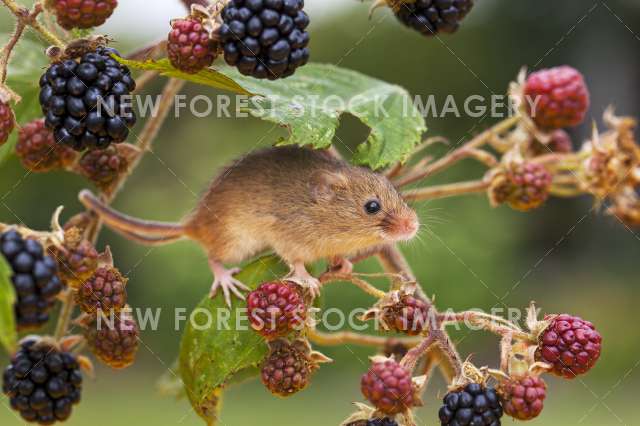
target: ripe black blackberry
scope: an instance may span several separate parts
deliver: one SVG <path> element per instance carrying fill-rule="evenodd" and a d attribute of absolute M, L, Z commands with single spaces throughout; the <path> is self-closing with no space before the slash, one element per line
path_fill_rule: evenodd
<path fill-rule="evenodd" d="M 231 0 L 223 10 L 222 14 L 223 24 L 219 31 L 219 37 L 223 45 L 225 61 L 230 65 L 237 67 L 240 73 L 256 78 L 273 80 L 291 76 L 297 68 L 306 64 L 309 58 L 309 34 L 305 30 L 309 23 L 309 17 L 303 10 L 304 0 Z"/>
<path fill-rule="evenodd" d="M 426 36 L 433 36 L 439 33 L 453 33 L 457 31 L 461 22 L 471 10 L 474 4 L 474 0 L 417 0 L 413 3 L 400 0 L 395 2 L 392 7 L 396 16 L 400 22 Z"/>
<path fill-rule="evenodd" d="M 11 408 L 19 412 L 22 418 L 27 422 L 45 425 L 50 425 L 58 421 L 65 421 L 70 417 L 73 405 L 77 404 L 81 399 L 82 376 L 79 365 L 74 355 L 66 352 L 62 352 L 52 345 L 41 341 L 27 340 L 21 344 L 20 349 L 11 359 L 11 363 L 5 370 L 3 376 L 3 393 L 8 396 Z"/>
<path fill-rule="evenodd" d="M 9 230 L 0 235 L 0 253 L 5 257 L 13 272 L 12 281 L 16 291 L 17 299 L 15 306 L 16 319 L 19 330 L 36 328 L 46 323 L 49 318 L 49 311 L 63 287 L 62 283 L 57 274 L 57 264 L 52 257 L 44 254 L 44 249 L 38 241 L 31 239 L 25 239 L 16 230 Z"/>
<path fill-rule="evenodd" d="M 132 108 L 130 94 L 135 88 L 135 82 L 126 66 L 120 64 L 109 55 L 113 54 L 120 55 L 114 48 L 98 47 L 95 51 L 84 54 L 79 60 L 68 59 L 50 66 L 40 80 L 40 101 L 47 126 L 54 131 L 54 136 L 57 143 L 65 144 L 79 151 L 86 149 L 105 148 L 111 144 L 125 141 L 129 133 L 129 128 L 135 124 L 136 118 Z"/>
<path fill-rule="evenodd" d="M 470 383 L 463 388 L 453 391 L 448 392 L 445 396 L 443 400 L 444 405 L 439 409 L 439 416 L 442 426 L 451 425 L 462 426 L 469 425 L 478 426 L 482 425 L 495 426 L 500 426 L 503 413 L 502 406 L 498 395 L 494 389 L 477 383 Z"/>
<path fill-rule="evenodd" d="M 398 423 L 394 420 L 386 417 L 384 418 L 377 418 L 369 420 L 366 422 L 366 426 L 398 426 Z"/>

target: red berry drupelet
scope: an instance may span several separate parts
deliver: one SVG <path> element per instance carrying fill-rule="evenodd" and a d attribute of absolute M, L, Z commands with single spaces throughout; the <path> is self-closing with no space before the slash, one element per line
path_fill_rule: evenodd
<path fill-rule="evenodd" d="M 218 46 L 216 42 L 211 39 L 210 33 L 205 27 L 201 19 L 193 17 L 186 17 L 188 18 L 172 20 L 171 25 L 172 29 L 169 33 L 168 38 L 167 51 L 170 62 L 176 68 L 187 73 L 196 73 L 212 64 L 217 54 Z"/>
<path fill-rule="evenodd" d="M 502 400 L 504 411 L 508 415 L 519 420 L 530 420 L 537 417 L 542 412 L 546 395 L 546 384 L 542 378 L 528 374 L 521 377 L 514 377 L 502 383 L 499 388 L 499 392 Z"/>
<path fill-rule="evenodd" d="M 60 26 L 68 30 L 75 29 L 89 29 L 103 24 L 113 13 L 118 4 L 118 0 L 47 0 L 47 5 L 53 9 L 57 18 L 57 21 Z"/>
<path fill-rule="evenodd" d="M 306 306 L 297 286 L 293 283 L 280 281 L 281 282 L 265 282 L 247 296 L 248 315 L 252 328 L 268 339 L 273 339 L 287 334 L 303 324 L 306 318 Z"/>
<path fill-rule="evenodd" d="M 135 82 L 126 66 L 122 65 L 112 58 L 111 54 L 120 55 L 115 49 L 100 47 L 94 51 L 84 54 L 79 61 L 70 59 L 51 65 L 40 79 L 40 102 L 47 127 L 53 130 L 55 142 L 69 146 L 78 151 L 86 149 L 103 149 L 111 144 L 125 141 L 129 133 L 129 128 L 135 124 L 136 117 L 131 104 L 131 91 L 135 89 Z"/>
<path fill-rule="evenodd" d="M 15 127 L 15 120 L 13 112 L 9 104 L 4 102 L 0 99 L 0 146 L 7 142 L 9 136 Z"/>
<path fill-rule="evenodd" d="M 272 343 L 270 353 L 263 363 L 261 370 L 261 380 L 268 390 L 274 394 L 284 397 L 289 396 L 300 391 L 308 386 L 312 373 L 318 367 L 309 358 L 308 352 L 300 345 L 297 342 L 291 343 L 285 340 L 279 340 Z"/>
<path fill-rule="evenodd" d="M 132 365 L 135 360 L 139 345 L 139 328 L 135 320 L 128 314 L 123 313 L 100 317 L 101 321 L 94 321 L 84 333 L 87 342 L 92 352 L 100 361 L 114 369 L 123 369 Z"/>
<path fill-rule="evenodd" d="M 71 165 L 75 160 L 77 153 L 69 147 L 64 145 L 56 144 L 51 130 L 45 127 L 44 119 L 37 119 L 25 125 L 20 129 L 17 143 L 15 148 L 17 156 L 19 157 L 24 167 L 33 172 L 47 172 L 65 168 Z"/>
<path fill-rule="evenodd" d="M 12 409 L 19 412 L 21 417 L 27 422 L 45 425 L 50 425 L 58 421 L 66 421 L 71 415 L 72 407 L 80 401 L 83 380 L 79 365 L 74 355 L 70 353 L 61 351 L 51 345 L 33 340 L 28 340 L 22 343 L 18 351 L 11 359 L 11 363 L 5 370 L 3 376 L 3 393 L 7 395 Z"/>
<path fill-rule="evenodd" d="M 403 295 L 399 302 L 393 305 L 385 307 L 382 313 L 385 324 L 393 330 L 413 336 L 418 335 L 428 328 L 429 322 L 429 306 L 423 299 L 410 295 Z"/>
<path fill-rule="evenodd" d="M 470 383 L 463 388 L 455 391 L 448 392 L 443 399 L 443 405 L 439 411 L 439 418 L 442 426 L 458 426 L 477 425 L 500 426 L 503 413 L 503 409 L 497 393 L 494 389 L 477 383 Z"/>
<path fill-rule="evenodd" d="M 567 378 L 573 378 L 590 370 L 600 358 L 602 337 L 596 330 L 593 324 L 580 318 L 566 314 L 546 318 L 550 323 L 538 337 L 538 347 L 535 354 L 536 360 L 550 364 L 553 368 L 552 373 Z"/>
<path fill-rule="evenodd" d="M 104 266 L 98 268 L 90 278 L 80 285 L 76 293 L 76 302 L 85 313 L 95 313 L 99 311 L 109 314 L 111 311 L 118 312 L 126 306 L 127 296 L 126 287 L 127 279 L 123 277 L 117 269 L 111 266 Z"/>
<path fill-rule="evenodd" d="M 413 2 L 398 1 L 393 8 L 395 14 L 399 21 L 408 27 L 413 29 L 425 36 L 434 36 L 440 33 L 453 33 L 457 31 L 460 25 L 460 22 L 464 19 L 474 6 L 474 0 L 417 0 Z"/>
<path fill-rule="evenodd" d="M 590 104 L 590 95 L 582 74 L 574 68 L 567 66 L 561 66 L 555 68 L 545 69 L 532 73 L 527 79 L 524 86 L 524 93 L 525 99 L 524 104 L 531 119 L 543 130 L 553 130 L 568 127 L 573 127 L 582 123 Z"/>
<path fill-rule="evenodd" d="M 15 308 L 16 319 L 19 330 L 27 330 L 37 328 L 45 324 L 49 318 L 49 311 L 54 304 L 57 296 L 63 290 L 63 285 L 57 274 L 57 263 L 51 256 L 45 255 L 42 244 L 33 239 L 25 239 L 16 230 L 9 230 L 0 235 L 0 253 L 7 261 L 13 272 L 11 279 L 15 289 L 17 297 Z"/>
<path fill-rule="evenodd" d="M 290 76 L 295 72 L 297 68 L 306 64 L 309 58 L 309 35 L 306 29 L 309 24 L 309 17 L 303 10 L 305 0 L 231 0 L 224 8 L 222 14 L 223 24 L 218 33 L 223 46 L 225 60 L 229 65 L 237 67 L 240 73 L 256 78 L 273 80 Z"/>
<path fill-rule="evenodd" d="M 369 371 L 361 378 L 361 390 L 364 396 L 381 412 L 388 415 L 392 415 L 404 412 L 413 407 L 419 403 L 419 399 L 416 392 L 416 388 L 412 380 L 411 372 L 392 359 L 373 361 Z"/>

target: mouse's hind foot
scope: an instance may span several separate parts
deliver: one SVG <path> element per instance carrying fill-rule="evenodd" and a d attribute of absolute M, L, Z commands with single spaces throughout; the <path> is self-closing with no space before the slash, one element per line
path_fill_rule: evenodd
<path fill-rule="evenodd" d="M 219 262 L 215 260 L 210 260 L 209 264 L 214 275 L 214 278 L 209 295 L 210 298 L 215 298 L 219 289 L 221 289 L 227 306 L 231 307 L 231 294 L 244 301 L 245 297 L 241 291 L 250 291 L 250 289 L 242 282 L 234 278 L 234 275 L 238 273 L 241 269 L 237 268 L 227 269 Z"/>
<path fill-rule="evenodd" d="M 319 280 L 311 275 L 307 270 L 303 262 L 296 262 L 291 266 L 291 270 L 289 274 L 285 279 L 292 282 L 309 291 L 309 292 L 313 298 L 318 297 L 320 293 L 321 284 Z"/>

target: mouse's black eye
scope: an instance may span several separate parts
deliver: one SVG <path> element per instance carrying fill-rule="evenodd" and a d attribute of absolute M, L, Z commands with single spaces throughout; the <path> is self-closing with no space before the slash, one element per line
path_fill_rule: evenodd
<path fill-rule="evenodd" d="M 371 215 L 378 213 L 381 209 L 381 205 L 379 201 L 377 200 L 370 200 L 364 205 L 365 211 L 369 214 L 373 214 Z"/>

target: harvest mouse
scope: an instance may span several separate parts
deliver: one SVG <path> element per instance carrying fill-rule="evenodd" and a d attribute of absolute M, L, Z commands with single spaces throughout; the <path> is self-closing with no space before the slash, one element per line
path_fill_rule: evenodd
<path fill-rule="evenodd" d="M 206 250 L 214 277 L 210 295 L 214 297 L 218 289 L 222 289 L 226 302 L 230 305 L 230 292 L 243 299 L 242 290 L 250 290 L 233 276 L 239 269 L 226 269 L 224 264 L 236 264 L 270 248 L 292 267 L 288 278 L 317 294 L 319 282 L 306 271 L 305 264 L 322 259 L 334 259 L 355 254 L 377 246 L 412 239 L 417 232 L 419 224 L 417 215 L 404 201 L 392 184 L 384 177 L 365 168 L 353 166 L 325 151 L 290 146 L 270 148 L 254 152 L 237 160 L 214 179 L 194 210 L 179 223 L 156 222 L 136 219 L 113 210 L 86 189 L 80 192 L 79 199 L 87 208 L 96 212 L 107 225 L 128 238 L 146 245 L 159 245 L 185 238 L 195 240 Z"/>

